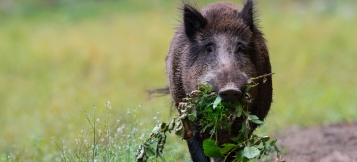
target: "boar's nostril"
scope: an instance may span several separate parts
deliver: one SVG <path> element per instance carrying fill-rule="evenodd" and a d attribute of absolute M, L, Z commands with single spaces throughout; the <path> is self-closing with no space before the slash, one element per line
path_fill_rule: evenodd
<path fill-rule="evenodd" d="M 239 89 L 235 88 L 226 88 L 228 89 L 223 89 L 218 92 L 218 94 L 223 100 L 224 101 L 229 102 L 233 102 L 238 101 L 242 94 L 242 93 Z"/>

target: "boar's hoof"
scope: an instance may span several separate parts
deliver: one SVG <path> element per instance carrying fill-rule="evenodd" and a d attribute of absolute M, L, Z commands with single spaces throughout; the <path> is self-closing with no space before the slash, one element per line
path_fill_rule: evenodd
<path fill-rule="evenodd" d="M 240 90 L 236 88 L 226 88 L 224 89 L 223 89 L 218 92 L 219 96 L 224 100 L 222 101 L 230 102 L 234 102 L 238 101 L 242 94 L 241 90 Z"/>

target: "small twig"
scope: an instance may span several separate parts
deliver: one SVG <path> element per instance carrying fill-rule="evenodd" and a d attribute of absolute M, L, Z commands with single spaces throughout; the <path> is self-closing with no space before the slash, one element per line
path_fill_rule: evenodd
<path fill-rule="evenodd" d="M 250 78 L 251 80 L 255 80 L 260 79 L 265 77 L 270 76 L 276 73 L 267 73 L 269 74 L 265 74 L 257 77 Z"/>

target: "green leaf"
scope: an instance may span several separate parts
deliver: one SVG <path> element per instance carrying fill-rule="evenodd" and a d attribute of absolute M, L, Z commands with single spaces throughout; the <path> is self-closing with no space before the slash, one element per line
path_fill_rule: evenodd
<path fill-rule="evenodd" d="M 260 154 L 260 152 L 258 148 L 252 146 L 250 147 L 245 147 L 243 151 L 243 156 L 249 158 L 247 159 L 251 159 L 254 158 Z"/>
<path fill-rule="evenodd" d="M 221 104 L 225 107 L 233 107 L 237 105 L 233 103 L 224 102 L 221 102 Z"/>
<path fill-rule="evenodd" d="M 280 150 L 279 149 L 275 144 L 274 149 L 277 153 L 278 155 L 280 152 Z"/>
<path fill-rule="evenodd" d="M 243 151 L 237 151 L 236 154 L 236 159 L 239 161 L 243 161 L 244 156 L 243 155 Z"/>
<path fill-rule="evenodd" d="M 255 115 L 249 115 L 250 119 L 253 120 L 260 120 L 258 119 L 260 118 Z"/>
<path fill-rule="evenodd" d="M 237 113 L 237 118 L 241 117 L 242 113 L 242 106 L 240 104 L 236 107 Z"/>
<path fill-rule="evenodd" d="M 242 151 L 238 151 L 236 154 L 236 160 L 240 162 L 249 162 L 249 159 L 243 156 L 243 149 Z"/>
<path fill-rule="evenodd" d="M 271 147 L 273 146 L 267 146 L 265 147 L 268 153 L 269 152 L 271 151 Z"/>
<path fill-rule="evenodd" d="M 207 103 L 205 107 L 208 108 L 210 108 L 212 105 L 214 110 L 215 109 L 218 105 L 216 105 L 216 107 L 214 107 L 215 105 L 213 103 L 209 103 L 208 105 Z"/>
<path fill-rule="evenodd" d="M 237 146 L 237 145 L 230 143 L 222 145 L 224 146 L 224 147 L 220 149 L 220 151 L 221 155 L 225 155 L 226 153 L 230 151 Z"/>
<path fill-rule="evenodd" d="M 243 133 L 247 131 L 246 129 L 246 126 L 243 122 L 242 125 L 240 132 L 241 134 L 245 134 Z"/>
<path fill-rule="evenodd" d="M 145 149 L 146 155 L 146 156 L 151 157 L 155 156 L 155 149 L 154 148 L 150 146 L 147 146 L 143 149 Z"/>
<path fill-rule="evenodd" d="M 238 142 L 239 138 L 238 137 L 234 137 L 230 139 L 233 140 L 231 141 Z"/>
<path fill-rule="evenodd" d="M 264 124 L 264 122 L 260 120 L 255 119 L 253 120 L 252 121 L 252 122 L 260 125 Z"/>
<path fill-rule="evenodd" d="M 186 132 L 185 133 L 185 129 L 183 125 L 182 120 L 179 119 L 175 121 L 174 133 L 178 136 L 182 138 L 183 138 Z"/>
<path fill-rule="evenodd" d="M 196 115 L 192 114 L 188 114 L 188 118 L 190 121 L 194 121 L 196 119 Z"/>
<path fill-rule="evenodd" d="M 262 136 L 262 141 L 265 142 L 266 142 L 271 138 L 268 136 L 264 136 L 263 138 Z"/>
<path fill-rule="evenodd" d="M 275 140 L 270 142 L 270 146 L 275 146 L 277 141 L 278 140 Z"/>
<path fill-rule="evenodd" d="M 258 85 L 258 83 L 254 84 L 255 83 L 251 84 L 248 84 L 245 88 L 246 93 L 247 92 L 252 88 Z"/>
<path fill-rule="evenodd" d="M 222 156 L 220 152 L 220 148 L 219 147 L 215 145 L 215 141 L 211 139 L 207 139 L 203 141 L 203 144 L 204 154 L 209 157 L 220 157 Z"/>
<path fill-rule="evenodd" d="M 222 98 L 218 95 L 213 104 L 213 109 L 215 109 L 220 102 L 221 104 Z"/>

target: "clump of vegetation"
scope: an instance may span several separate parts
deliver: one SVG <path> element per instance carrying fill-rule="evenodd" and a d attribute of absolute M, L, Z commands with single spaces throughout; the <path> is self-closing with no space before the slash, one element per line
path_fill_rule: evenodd
<path fill-rule="evenodd" d="M 180 103 L 178 107 L 180 115 L 176 117 L 168 124 L 162 123 L 156 126 L 151 133 L 150 137 L 145 140 L 139 147 L 136 156 L 136 161 L 146 161 L 151 157 L 159 157 L 162 155 L 166 139 L 166 133 L 173 131 L 179 136 L 184 139 L 190 138 L 194 129 L 192 122 L 198 118 L 202 127 L 200 134 L 207 131 L 205 130 L 209 130 L 210 138 L 203 141 L 203 147 L 205 155 L 209 157 L 224 157 L 224 161 L 235 152 L 236 161 L 247 161 L 250 159 L 260 159 L 268 155 L 272 150 L 276 151 L 276 154 L 279 160 L 279 150 L 276 144 L 277 140 L 269 141 L 271 137 L 265 136 L 261 136 L 261 137 L 251 133 L 251 128 L 250 124 L 253 123 L 260 125 L 265 124 L 255 115 L 249 113 L 248 106 L 251 101 L 249 90 L 258 85 L 253 81 L 262 77 L 265 81 L 265 77 L 272 74 L 268 74 L 262 76 L 250 79 L 250 83 L 246 87 L 245 93 L 238 103 L 231 103 L 223 102 L 221 97 L 218 96 L 216 92 L 213 91 L 213 87 L 202 84 L 201 83 L 198 89 L 192 92 Z M 242 118 L 243 123 L 240 132 L 238 136 L 232 139 L 233 143 L 225 143 L 220 146 L 217 145 L 219 129 L 227 129 L 230 131 L 232 123 L 238 118 Z"/>
<path fill-rule="evenodd" d="M 53 140 L 59 151 L 59 161 L 105 161 L 134 161 L 134 155 L 140 141 L 144 139 L 145 134 L 137 131 L 140 130 L 145 130 L 140 122 L 141 111 L 128 109 L 126 115 L 126 119 L 130 124 L 121 123 L 120 118 L 115 121 L 110 120 L 110 115 L 109 110 L 111 109 L 110 102 L 107 101 L 105 110 L 100 113 L 97 112 L 97 108 L 95 107 L 92 113 L 85 113 L 88 122 L 91 128 L 87 129 L 83 129 L 75 140 L 75 147 L 71 149 L 71 145 L 61 138 L 58 142 L 53 136 Z"/>

